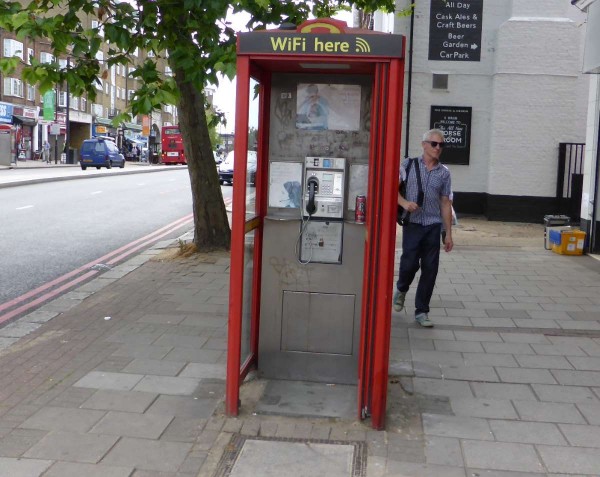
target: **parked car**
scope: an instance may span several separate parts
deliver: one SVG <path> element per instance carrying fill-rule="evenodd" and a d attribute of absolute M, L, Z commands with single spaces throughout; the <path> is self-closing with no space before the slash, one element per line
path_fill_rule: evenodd
<path fill-rule="evenodd" d="M 125 165 L 125 157 L 119 151 L 114 141 L 110 138 L 100 137 L 84 140 L 80 150 L 80 165 L 82 170 L 86 170 L 87 166 L 99 169 L 102 167 L 111 168 L 115 165 L 123 169 Z"/>
<path fill-rule="evenodd" d="M 220 183 L 223 184 L 226 182 L 233 184 L 234 168 L 234 151 L 230 151 L 227 155 L 224 161 L 219 164 L 218 169 Z M 257 169 L 257 155 L 256 151 L 248 151 L 247 170 L 248 183 L 255 184 L 256 173 Z"/>

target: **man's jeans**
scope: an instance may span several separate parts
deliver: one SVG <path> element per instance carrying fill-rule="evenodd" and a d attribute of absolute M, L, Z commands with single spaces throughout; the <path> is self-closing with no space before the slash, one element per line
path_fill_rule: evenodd
<path fill-rule="evenodd" d="M 400 292 L 407 292 L 417 272 L 421 267 L 421 274 L 417 289 L 415 303 L 415 313 L 429 313 L 429 305 L 434 288 L 439 266 L 441 224 L 436 224 L 425 226 L 409 223 L 403 229 L 402 247 L 403 251 L 401 255 L 399 276 L 397 287 Z"/>

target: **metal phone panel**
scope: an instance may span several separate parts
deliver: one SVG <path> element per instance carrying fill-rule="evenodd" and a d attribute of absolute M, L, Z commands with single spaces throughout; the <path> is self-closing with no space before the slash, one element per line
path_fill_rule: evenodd
<path fill-rule="evenodd" d="M 305 263 L 321 263 L 338 264 L 342 263 L 342 250 L 343 222 L 323 221 L 314 221 L 312 220 L 304 224 L 304 229 L 301 236 L 300 260 Z"/>
<path fill-rule="evenodd" d="M 303 352 L 348 355 L 352 355 L 354 327 L 353 320 L 348 318 L 354 316 L 355 300 L 355 295 L 328 294 L 290 291 L 285 290 L 283 296 L 281 351 L 288 352 Z"/>

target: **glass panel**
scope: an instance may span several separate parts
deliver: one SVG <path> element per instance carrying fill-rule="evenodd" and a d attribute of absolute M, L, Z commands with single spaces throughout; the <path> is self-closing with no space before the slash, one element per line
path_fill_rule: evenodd
<path fill-rule="evenodd" d="M 248 149 L 247 166 L 246 210 L 246 219 L 254 216 L 256 212 L 256 196 L 255 181 L 257 169 L 257 158 L 256 154 L 258 139 L 258 112 L 259 96 L 254 97 L 258 87 L 258 82 L 251 78 L 250 83 L 249 114 Z"/>
<path fill-rule="evenodd" d="M 251 354 L 251 323 L 252 301 L 254 247 L 255 229 L 245 234 L 244 255 L 243 284 L 242 313 L 241 353 L 240 357 L 242 365 Z"/>

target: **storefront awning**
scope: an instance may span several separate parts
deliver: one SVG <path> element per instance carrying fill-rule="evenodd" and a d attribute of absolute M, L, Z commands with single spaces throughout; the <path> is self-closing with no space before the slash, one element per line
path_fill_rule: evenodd
<path fill-rule="evenodd" d="M 114 127 L 111 120 L 107 118 L 96 118 L 95 121 L 96 124 L 99 124 L 111 127 L 115 128 Z"/>
<path fill-rule="evenodd" d="M 34 126 L 37 124 L 37 120 L 30 118 L 18 115 L 13 115 L 13 122 L 16 124 L 20 124 L 30 126 Z"/>
<path fill-rule="evenodd" d="M 123 128 L 132 130 L 140 132 L 142 131 L 142 126 L 134 123 L 129 123 L 125 122 L 124 124 L 123 122 Z"/>

